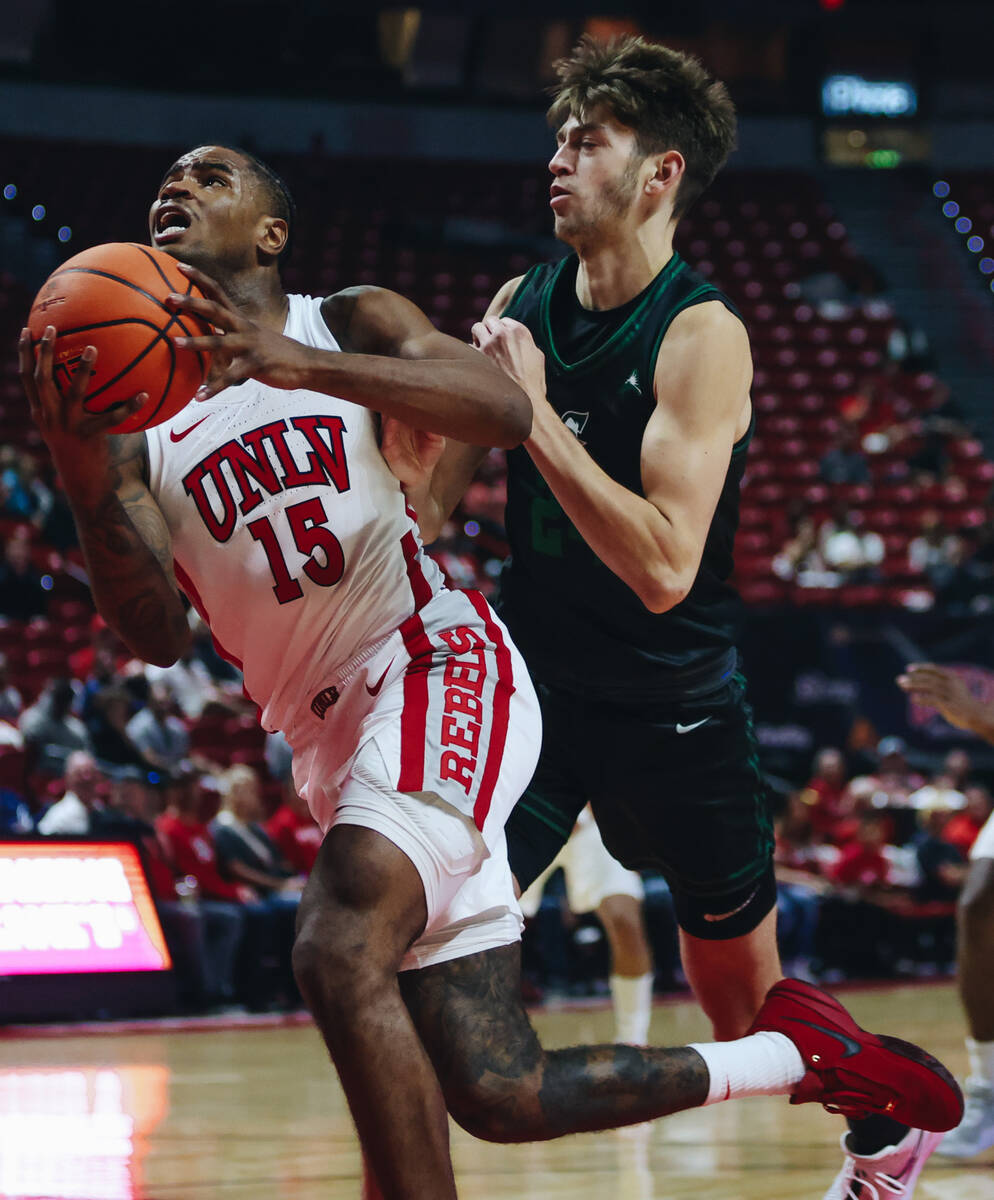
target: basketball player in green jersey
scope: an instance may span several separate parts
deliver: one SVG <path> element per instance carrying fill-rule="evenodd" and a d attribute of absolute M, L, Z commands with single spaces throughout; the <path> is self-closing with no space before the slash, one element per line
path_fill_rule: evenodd
<path fill-rule="evenodd" d="M 533 434 L 508 456 L 507 529 L 511 553 L 502 580 L 502 613 L 533 674 L 543 706 L 544 740 L 538 771 L 507 825 L 511 866 L 522 890 L 552 861 L 586 802 L 591 804 L 608 850 L 627 867 L 661 870 L 672 888 L 685 972 L 719 1039 L 740 1037 L 781 972 L 777 948 L 772 825 L 734 641 L 738 599 L 729 581 L 742 475 L 752 428 L 750 343 L 741 318 L 727 297 L 689 268 L 672 246 L 677 222 L 717 173 L 734 145 L 735 115 L 727 93 L 694 59 L 635 37 L 605 46 L 587 39 L 558 67 L 560 84 L 549 114 L 559 145 L 549 165 L 555 232 L 574 252 L 558 264 L 538 266 L 503 286 L 474 332 L 475 344 L 523 387 L 533 401 Z M 428 543 L 473 477 L 481 451 L 449 443 L 440 451 L 400 428 L 387 426 L 383 451 L 407 489 Z M 853 1125 L 843 1144 L 847 1159 L 825 1200 L 868 1195 L 894 1177 L 907 1197 L 934 1141 L 883 1116 Z"/>

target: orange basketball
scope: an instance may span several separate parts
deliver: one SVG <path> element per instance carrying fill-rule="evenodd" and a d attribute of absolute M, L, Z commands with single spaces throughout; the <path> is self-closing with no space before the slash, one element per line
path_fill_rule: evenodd
<path fill-rule="evenodd" d="M 149 401 L 112 430 L 119 433 L 141 430 L 168 420 L 185 406 L 206 377 L 210 355 L 177 348 L 171 339 L 176 336 L 204 336 L 214 331 L 194 314 L 171 312 L 163 304 L 168 293 L 202 294 L 178 269 L 176 260 L 160 250 L 132 243 L 112 243 L 94 246 L 63 263 L 48 279 L 35 298 L 27 323 L 36 347 L 47 325 L 54 325 L 58 334 L 54 348 L 55 381 L 64 395 L 87 344 L 95 346 L 98 354 L 83 407 L 94 415 L 141 392 L 148 392 Z"/>

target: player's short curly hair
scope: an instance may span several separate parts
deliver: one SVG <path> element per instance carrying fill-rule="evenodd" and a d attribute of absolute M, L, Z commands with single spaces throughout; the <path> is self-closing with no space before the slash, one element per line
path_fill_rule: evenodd
<path fill-rule="evenodd" d="M 683 155 L 687 166 L 677 194 L 674 214 L 680 218 L 711 182 L 735 146 L 736 120 L 734 105 L 724 85 L 712 77 L 696 57 L 628 34 L 604 44 L 586 34 L 568 57 L 554 64 L 560 83 L 552 89 L 554 98 L 547 117 L 554 129 L 573 116 L 581 119 L 599 105 L 607 108 L 618 122 L 634 130 L 638 150 L 643 156 L 675 148 Z"/>

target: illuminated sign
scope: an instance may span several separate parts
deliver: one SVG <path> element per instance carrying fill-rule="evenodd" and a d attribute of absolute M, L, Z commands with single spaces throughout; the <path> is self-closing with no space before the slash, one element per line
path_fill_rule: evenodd
<path fill-rule="evenodd" d="M 47 842 L 0 844 L 0 976 L 131 971 L 164 971 L 172 965 L 136 848 L 129 844 Z"/>
<path fill-rule="evenodd" d="M 871 81 L 855 75 L 834 75 L 827 78 L 822 87 L 822 108 L 825 115 L 834 117 L 845 116 L 896 117 L 910 116 L 917 111 L 918 99 L 916 90 L 911 83 L 904 81 Z"/>

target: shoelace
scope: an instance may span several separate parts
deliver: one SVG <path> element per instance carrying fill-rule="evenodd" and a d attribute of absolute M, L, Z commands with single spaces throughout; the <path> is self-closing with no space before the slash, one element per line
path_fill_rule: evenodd
<path fill-rule="evenodd" d="M 883 1188 L 888 1195 L 901 1196 L 907 1195 L 904 1183 L 881 1172 L 876 1172 L 873 1180 L 861 1172 L 857 1174 L 858 1169 L 854 1160 L 850 1158 L 846 1162 L 845 1173 L 841 1182 L 847 1184 L 846 1200 L 885 1200 Z"/>

